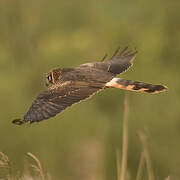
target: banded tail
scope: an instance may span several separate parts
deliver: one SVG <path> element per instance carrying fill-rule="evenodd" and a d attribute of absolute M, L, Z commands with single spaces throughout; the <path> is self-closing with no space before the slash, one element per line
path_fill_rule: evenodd
<path fill-rule="evenodd" d="M 135 81 L 122 79 L 120 78 L 113 78 L 110 82 L 106 83 L 106 87 L 111 87 L 118 88 L 131 91 L 142 92 L 150 93 L 154 94 L 162 92 L 167 90 L 167 87 L 162 85 L 154 85 L 146 83 Z"/>

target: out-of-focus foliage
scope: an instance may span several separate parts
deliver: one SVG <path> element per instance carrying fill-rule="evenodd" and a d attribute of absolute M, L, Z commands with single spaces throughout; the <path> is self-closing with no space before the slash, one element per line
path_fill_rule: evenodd
<path fill-rule="evenodd" d="M 17 169 L 24 168 L 24 153 L 29 152 L 35 153 L 52 176 L 53 179 L 79 179 L 87 174 L 95 173 L 99 179 L 116 179 L 116 168 L 115 149 L 121 146 L 122 106 L 125 91 L 109 89 L 95 96 L 90 100 L 72 107 L 56 117 L 40 123 L 18 127 L 11 124 L 11 120 L 17 117 L 22 117 L 38 93 L 45 88 L 45 73 L 55 67 L 73 67 L 85 62 L 99 60 L 107 53 L 111 55 L 118 45 L 122 47 L 128 45 L 132 48 L 136 47 L 139 52 L 133 67 L 126 73 L 120 76 L 125 78 L 144 81 L 157 84 L 162 83 L 169 87 L 168 92 L 156 95 L 129 93 L 130 115 L 129 114 L 130 130 L 128 160 L 129 169 L 132 178 L 135 174 L 140 154 L 140 144 L 136 135 L 136 131 L 145 127 L 149 130 L 149 145 L 152 161 L 157 179 L 162 179 L 170 175 L 178 179 L 180 178 L 180 155 L 180 145 L 179 141 L 180 135 L 180 88 L 179 77 L 180 55 L 179 51 L 180 35 L 179 10 L 180 4 L 178 0 L 171 1 L 167 0 L 151 1 L 136 0 L 132 1 L 105 0 L 101 1 L 89 0 L 66 1 L 34 0 L 30 1 L 16 0 L 0 0 L 0 91 L 1 95 L 0 102 L 0 151 L 5 152 L 16 165 Z"/>

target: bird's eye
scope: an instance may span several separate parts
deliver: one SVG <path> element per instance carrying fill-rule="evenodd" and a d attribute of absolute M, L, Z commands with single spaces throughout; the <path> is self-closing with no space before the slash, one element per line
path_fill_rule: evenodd
<path fill-rule="evenodd" d="M 47 76 L 48 81 L 51 81 L 52 79 L 51 75 Z"/>

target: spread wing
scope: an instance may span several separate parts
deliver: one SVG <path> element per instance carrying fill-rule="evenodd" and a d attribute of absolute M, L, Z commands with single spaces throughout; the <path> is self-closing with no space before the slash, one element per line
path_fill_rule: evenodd
<path fill-rule="evenodd" d="M 89 97 L 100 90 L 104 88 L 104 85 L 95 83 L 90 83 L 78 81 L 73 82 L 69 81 L 62 84 L 57 85 L 59 84 L 54 85 L 55 87 L 43 92 L 40 94 L 38 96 L 33 103 L 28 111 L 25 115 L 23 120 L 17 119 L 12 122 L 19 125 L 29 121 L 30 123 L 37 122 L 50 118 L 61 112 L 63 110 L 71 106 L 72 104 L 77 103 Z"/>
<path fill-rule="evenodd" d="M 106 54 L 101 61 L 102 62 L 86 63 L 79 66 L 80 67 L 82 68 L 87 67 L 91 67 L 96 69 L 103 70 L 105 73 L 106 71 L 111 73 L 115 76 L 125 71 L 130 68 L 133 64 L 133 60 L 135 59 L 137 52 L 136 50 L 128 50 L 128 46 L 121 51 L 120 52 L 120 48 L 117 48 L 117 49 L 114 53 L 112 57 L 111 57 L 109 61 L 105 62 L 104 61 L 107 56 Z"/>

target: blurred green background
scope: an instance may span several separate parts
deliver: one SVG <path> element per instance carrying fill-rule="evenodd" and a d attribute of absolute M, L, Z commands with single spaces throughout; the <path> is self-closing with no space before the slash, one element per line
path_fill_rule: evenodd
<path fill-rule="evenodd" d="M 129 122 L 128 169 L 133 180 L 137 170 L 141 149 L 141 145 L 136 134 L 139 129 L 147 128 L 149 133 L 149 150 L 156 179 L 162 179 L 170 175 L 176 179 L 180 179 L 180 100 L 180 85 L 179 81 L 180 75 L 179 69 L 180 63 L 180 15 L 179 11 L 180 1 L 161 0 L 157 1 L 129 0 L 105 0 L 101 1 L 89 0 L 66 1 L 56 0 L 34 0 L 30 1 L 16 0 L 0 0 L 0 91 L 1 95 L 0 102 L 0 150 L 7 154 L 15 170 L 22 171 L 26 162 L 26 152 L 32 152 L 39 158 L 45 170 L 49 172 L 53 179 L 87 179 L 94 175 L 98 179 L 117 180 L 116 159 L 115 152 L 116 148 L 121 148 L 122 124 L 123 111 L 122 107 L 125 93 L 127 93 L 130 107 Z M 139 52 L 132 68 L 120 77 L 158 84 L 162 83 L 169 87 L 168 92 L 155 95 L 141 94 L 114 89 L 108 89 L 96 95 L 90 100 L 74 106 L 52 119 L 31 125 L 16 126 L 11 123 L 12 119 L 23 116 L 39 92 L 45 89 L 45 73 L 56 67 L 73 67 L 86 62 L 100 60 L 106 52 L 110 56 L 119 45 L 123 47 L 128 45 L 132 48 L 136 47 Z"/>

